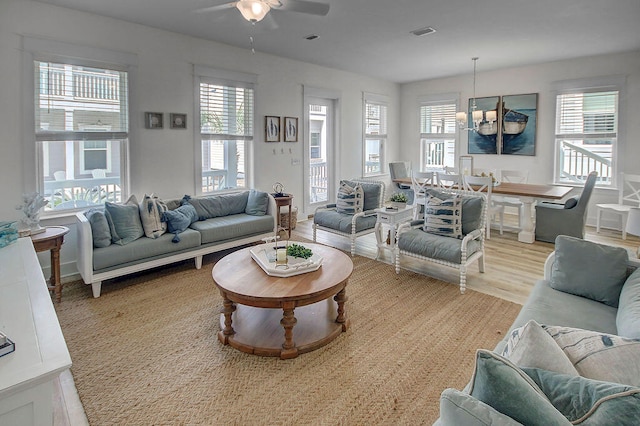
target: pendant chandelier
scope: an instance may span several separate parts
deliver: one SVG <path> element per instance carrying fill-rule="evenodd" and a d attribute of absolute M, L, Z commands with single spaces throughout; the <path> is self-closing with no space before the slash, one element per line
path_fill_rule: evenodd
<path fill-rule="evenodd" d="M 476 74 L 478 57 L 473 57 L 472 59 L 474 64 L 473 75 L 473 96 L 471 104 L 471 116 L 473 127 L 467 127 L 467 112 L 456 112 L 456 120 L 460 129 L 463 130 L 475 131 L 477 132 L 481 124 L 489 126 L 491 128 L 494 126 L 497 119 L 497 111 L 495 110 L 484 111 L 477 108 L 476 101 Z"/>

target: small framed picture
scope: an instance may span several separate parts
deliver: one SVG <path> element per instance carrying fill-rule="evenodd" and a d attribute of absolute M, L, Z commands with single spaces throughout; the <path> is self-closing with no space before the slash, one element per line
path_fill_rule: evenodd
<path fill-rule="evenodd" d="M 170 127 L 173 129 L 186 129 L 187 127 L 186 122 L 187 124 L 187 114 L 179 113 L 170 113 Z"/>
<path fill-rule="evenodd" d="M 145 112 L 145 128 L 150 129 L 163 129 L 163 114 L 158 112 Z"/>
<path fill-rule="evenodd" d="M 284 142 L 298 142 L 298 117 L 284 117 Z"/>
<path fill-rule="evenodd" d="M 280 117 L 274 116 L 265 116 L 265 142 L 280 142 Z"/>

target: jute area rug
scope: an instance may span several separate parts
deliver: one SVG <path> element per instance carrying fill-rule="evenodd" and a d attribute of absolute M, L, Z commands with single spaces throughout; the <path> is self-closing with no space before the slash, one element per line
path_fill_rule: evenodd
<path fill-rule="evenodd" d="M 73 363 L 71 371 L 89 422 L 93 425 L 118 424 L 136 425 L 203 424 L 209 425 L 396 424 L 431 424 L 438 418 L 440 393 L 447 387 L 463 388 L 470 378 L 473 370 L 476 348 L 492 348 L 503 337 L 520 309 L 519 305 L 470 290 L 461 296 L 458 286 L 406 271 L 396 275 L 393 266 L 362 257 L 354 257 L 354 271 L 347 287 L 346 311 L 351 321 L 351 328 L 325 347 L 290 360 L 260 357 L 240 352 L 219 342 L 216 337 L 222 300 L 211 279 L 211 269 L 220 255 L 206 257 L 202 270 L 196 270 L 191 261 L 105 283 L 101 298 L 92 299 L 90 286 L 75 282 L 65 287 L 62 301 L 56 308 Z"/>

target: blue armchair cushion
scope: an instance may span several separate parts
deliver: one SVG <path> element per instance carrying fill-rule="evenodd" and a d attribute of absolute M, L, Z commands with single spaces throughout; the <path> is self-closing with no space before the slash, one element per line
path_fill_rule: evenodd
<path fill-rule="evenodd" d="M 636 269 L 627 279 L 623 285 L 619 300 L 619 304 L 616 319 L 617 335 L 635 339 L 640 339 L 640 269 Z"/>
<path fill-rule="evenodd" d="M 442 238 L 441 236 L 429 233 L 420 228 L 417 228 L 404 232 L 398 237 L 398 246 L 400 250 L 419 255 L 427 258 L 438 259 L 456 264 L 460 264 L 462 260 L 461 247 L 462 249 L 461 240 L 454 238 Z M 467 258 L 482 248 L 480 242 L 476 240 L 470 240 L 467 245 Z"/>
<path fill-rule="evenodd" d="M 323 210 L 315 212 L 314 216 L 314 223 L 323 227 L 339 231 L 346 234 L 351 234 L 353 215 L 340 213 L 333 210 Z M 369 229 L 375 228 L 377 217 L 374 213 L 373 215 L 358 217 L 356 219 L 356 233 Z"/>
<path fill-rule="evenodd" d="M 621 290 L 626 279 L 628 254 L 626 249 L 622 248 L 599 244 L 577 238 L 564 235 L 560 235 L 556 238 L 555 247 L 556 257 L 552 269 L 550 283 L 553 289 L 584 297 L 601 302 L 613 307 L 618 307 Z"/>
<path fill-rule="evenodd" d="M 360 184 L 350 185 L 344 181 L 341 181 L 338 191 L 336 205 L 338 213 L 349 214 L 355 214 L 363 211 L 364 199 L 364 191 Z"/>
<path fill-rule="evenodd" d="M 112 243 L 120 245 L 125 245 L 143 236 L 144 232 L 140 217 L 138 202 L 133 194 L 124 204 L 118 204 L 109 202 L 105 202 L 105 215 L 109 225 L 112 239 Z"/>
<path fill-rule="evenodd" d="M 266 215 L 268 205 L 269 201 L 269 197 L 267 193 L 262 191 L 251 189 L 248 195 L 248 199 L 246 205 L 245 213 L 251 215 L 258 216 L 262 216 Z"/>
<path fill-rule="evenodd" d="M 461 197 L 457 195 L 449 195 L 446 199 L 445 197 L 439 198 L 430 194 L 429 193 L 425 207 L 425 221 L 423 227 L 424 231 L 432 234 L 461 239 L 462 235 L 461 215 L 462 215 Z"/>

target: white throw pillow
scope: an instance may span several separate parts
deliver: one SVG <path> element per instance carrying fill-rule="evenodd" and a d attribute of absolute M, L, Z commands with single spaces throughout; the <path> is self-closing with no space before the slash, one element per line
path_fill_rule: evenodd
<path fill-rule="evenodd" d="M 167 209 L 166 204 L 156 196 L 153 194 L 149 195 L 145 194 L 139 205 L 139 209 L 140 217 L 144 231 L 145 236 L 154 239 L 159 237 L 166 232 L 167 227 L 167 223 L 161 221 L 162 215 Z"/>

